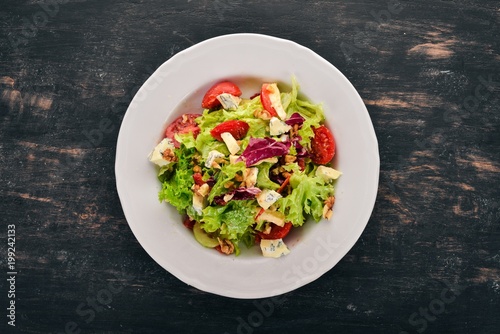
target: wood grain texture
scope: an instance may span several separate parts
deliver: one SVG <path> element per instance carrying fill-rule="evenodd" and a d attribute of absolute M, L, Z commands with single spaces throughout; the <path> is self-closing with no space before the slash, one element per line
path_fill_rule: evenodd
<path fill-rule="evenodd" d="M 0 329 L 2 333 L 64 333 L 66 324 L 74 322 L 83 333 L 226 333 L 270 333 L 279 330 L 286 333 L 500 333 L 500 121 L 499 104 L 500 88 L 499 1 L 458 1 L 410 0 L 395 5 L 386 1 L 214 1 L 70 0 L 44 9 L 42 1 L 2 1 L 0 12 L 0 207 L 2 214 L 2 241 L 6 239 L 6 224 L 17 224 L 17 328 Z M 236 300 L 211 295 L 189 287 L 158 266 L 141 248 L 126 223 L 115 188 L 114 157 L 119 124 L 135 92 L 156 68 L 179 51 L 211 37 L 236 32 L 255 32 L 290 39 L 314 50 L 341 70 L 358 90 L 369 110 L 378 138 L 381 161 L 379 194 L 370 222 L 357 244 L 336 267 L 314 282 L 284 296 L 268 315 L 253 319 L 264 301 Z M 77 307 L 113 290 L 111 302 L 91 314 Z M 455 292 L 455 300 L 445 304 L 442 293 L 445 288 Z M 1 299 L 6 301 L 6 280 L 0 280 Z M 110 124 L 107 132 L 95 135 L 103 121 Z M 6 255 L 6 243 L 1 241 L 0 251 Z M 420 309 L 435 310 L 425 317 Z M 6 267 L 6 256 L 0 256 L 0 263 Z"/>

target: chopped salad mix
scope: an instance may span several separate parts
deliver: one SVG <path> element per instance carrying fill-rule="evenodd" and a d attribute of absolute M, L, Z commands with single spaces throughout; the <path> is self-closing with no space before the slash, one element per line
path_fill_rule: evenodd
<path fill-rule="evenodd" d="M 154 148 L 149 157 L 150 161 L 159 166 L 158 178 L 162 184 L 158 199 L 170 203 L 185 217 L 184 225 L 192 230 L 197 241 L 205 247 L 214 248 L 225 254 L 239 254 L 241 245 L 251 246 L 259 243 L 264 256 L 277 258 L 290 253 L 283 240 L 290 230 L 304 224 L 309 216 L 317 222 L 323 218 L 330 219 L 335 199 L 333 181 L 340 176 L 340 172 L 328 166 L 335 154 L 335 142 L 331 131 L 325 126 L 322 106 L 298 98 L 298 85 L 293 77 L 291 92 L 280 92 L 276 83 L 263 83 L 260 94 L 248 99 L 241 97 L 241 91 L 234 83 L 227 81 L 217 83 L 206 92 L 202 102 L 203 114 L 184 114 L 166 127 L 164 139 Z"/>

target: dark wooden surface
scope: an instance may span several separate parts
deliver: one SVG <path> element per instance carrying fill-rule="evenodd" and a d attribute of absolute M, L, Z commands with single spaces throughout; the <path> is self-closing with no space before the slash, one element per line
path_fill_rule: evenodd
<path fill-rule="evenodd" d="M 1 0 L 0 11 L 0 155 L 1 269 L 7 277 L 7 225 L 16 224 L 16 327 L 7 326 L 8 283 L 1 278 L 1 333 L 338 333 L 500 333 L 500 106 L 500 84 L 499 1 L 408 0 L 395 7 L 386 1 L 231 1 L 227 0 L 207 1 L 129 1 L 65 0 L 56 6 L 42 8 L 43 1 Z M 379 193 L 373 214 L 360 240 L 336 267 L 311 284 L 283 296 L 272 308 L 262 309 L 255 301 L 229 299 L 201 292 L 182 283 L 155 263 L 138 244 L 125 220 L 115 188 L 114 166 L 115 146 L 121 120 L 134 93 L 158 66 L 181 50 L 211 37 L 234 32 L 257 32 L 287 38 L 313 49 L 341 70 L 356 87 L 368 107 L 379 141 L 381 168 Z M 97 132 L 102 122 L 111 124 L 108 131 Z"/>

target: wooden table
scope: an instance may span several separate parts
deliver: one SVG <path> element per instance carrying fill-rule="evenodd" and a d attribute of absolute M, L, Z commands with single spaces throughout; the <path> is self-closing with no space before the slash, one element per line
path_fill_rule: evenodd
<path fill-rule="evenodd" d="M 500 333 L 500 129 L 499 98 L 500 86 L 499 1 L 408 0 L 398 3 L 383 1 L 268 1 L 244 0 L 130 1 L 62 0 L 44 5 L 36 1 L 2 1 L 0 9 L 0 211 L 2 215 L 1 267 L 8 279 L 15 270 L 14 280 L 0 279 L 3 333 L 424 333 Z M 126 223 L 115 188 L 114 161 L 116 140 L 122 118 L 135 92 L 157 67 L 179 51 L 211 37 L 236 32 L 262 33 L 293 40 L 314 50 L 341 70 L 358 90 L 369 110 L 378 138 L 381 160 L 379 195 L 371 218 L 360 240 L 338 265 L 313 283 L 280 297 L 271 307 L 268 300 L 235 300 L 208 294 L 184 284 L 155 263 L 140 246 Z M 15 230 L 15 265 L 9 270 L 8 231 Z M 10 301 L 15 301 L 15 327 L 8 325 L 10 310 Z M 8 296 L 14 287 L 15 296 Z"/>

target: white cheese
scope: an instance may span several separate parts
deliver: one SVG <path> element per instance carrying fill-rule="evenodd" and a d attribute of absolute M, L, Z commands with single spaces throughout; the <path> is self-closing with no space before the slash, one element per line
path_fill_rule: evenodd
<path fill-rule="evenodd" d="M 223 158 L 224 156 L 224 154 L 216 150 L 211 150 L 213 151 L 210 151 L 207 158 L 205 162 L 205 167 L 210 168 L 212 167 L 212 163 L 218 158 Z"/>
<path fill-rule="evenodd" d="M 283 142 L 287 142 L 289 140 L 289 136 L 285 134 L 284 134 L 280 137 L 280 141 Z"/>
<path fill-rule="evenodd" d="M 246 168 L 245 171 L 244 178 L 245 186 L 248 188 L 255 186 L 255 185 L 257 181 L 258 172 L 258 168 L 254 167 L 250 168 Z"/>
<path fill-rule="evenodd" d="M 270 240 L 262 239 L 260 243 L 260 246 L 264 257 L 277 258 L 281 257 L 281 256 L 289 254 L 290 252 L 286 245 L 285 244 L 282 239 L 278 239 Z"/>
<path fill-rule="evenodd" d="M 226 203 L 230 201 L 234 196 L 234 192 L 233 194 L 225 194 L 223 198 L 224 202 L 226 202 Z"/>
<path fill-rule="evenodd" d="M 206 183 L 202 184 L 198 190 L 198 193 L 202 196 L 204 197 L 208 195 L 210 188 L 208 184 Z"/>
<path fill-rule="evenodd" d="M 284 109 L 281 101 L 281 97 L 279 89 L 276 83 L 272 83 L 274 84 L 270 84 L 271 88 L 271 92 L 269 95 L 270 100 L 271 104 L 277 113 L 279 117 L 283 120 L 285 120 L 287 115 Z"/>
<path fill-rule="evenodd" d="M 316 176 L 320 177 L 326 181 L 326 182 L 337 179 L 342 173 L 332 168 L 324 166 L 319 166 L 317 170 L 316 171 Z"/>
<path fill-rule="evenodd" d="M 258 222 L 265 221 L 272 223 L 273 223 L 278 226 L 283 227 L 285 223 L 285 216 L 283 213 L 276 211 L 271 211 L 267 210 L 258 216 L 257 220 Z"/>
<path fill-rule="evenodd" d="M 229 158 L 230 164 L 235 164 L 239 161 L 236 160 L 241 157 L 238 155 L 230 155 Z"/>
<path fill-rule="evenodd" d="M 275 203 L 278 199 L 282 197 L 280 194 L 275 191 L 266 189 L 256 196 L 258 202 L 261 207 L 267 210 L 271 205 Z"/>
<path fill-rule="evenodd" d="M 269 124 L 270 128 L 270 135 L 273 136 L 278 136 L 283 134 L 291 130 L 292 127 L 288 125 L 287 124 L 276 117 L 272 117 Z"/>
<path fill-rule="evenodd" d="M 228 132 L 225 132 L 221 134 L 221 137 L 226 145 L 231 155 L 235 155 L 240 150 L 240 146 L 238 144 L 236 140 L 232 135 L 232 134 Z"/>
<path fill-rule="evenodd" d="M 195 192 L 194 194 L 193 192 L 193 207 L 196 212 L 200 215 L 202 214 L 202 210 L 205 208 L 206 204 L 206 202 L 205 197 L 200 195 Z"/>
<path fill-rule="evenodd" d="M 172 141 L 168 138 L 164 138 L 153 150 L 150 154 L 149 156 L 149 160 L 154 163 L 161 167 L 161 166 L 165 166 L 176 160 L 169 157 L 169 153 L 164 155 L 164 152 L 167 152 L 169 150 L 172 152 L 168 152 L 173 154 L 175 147 Z"/>
<path fill-rule="evenodd" d="M 241 99 L 240 98 L 227 93 L 223 93 L 223 94 L 218 95 L 217 98 L 222 105 L 223 108 L 227 110 L 236 110 L 241 101 Z"/>

